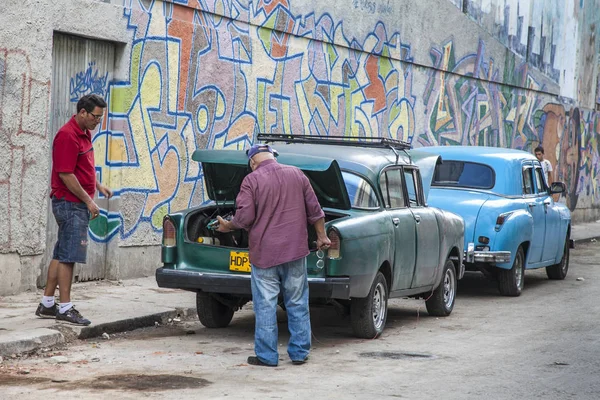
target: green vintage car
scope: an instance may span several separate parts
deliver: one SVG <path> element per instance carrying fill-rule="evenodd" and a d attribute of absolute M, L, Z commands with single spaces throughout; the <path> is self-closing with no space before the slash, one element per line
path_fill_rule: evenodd
<path fill-rule="evenodd" d="M 458 280 L 464 274 L 463 257 L 464 226 L 462 218 L 452 213 L 427 206 L 426 199 L 433 171 L 440 157 L 428 153 L 413 151 L 407 143 L 388 139 L 381 139 L 271 135 L 259 135 L 258 140 L 272 144 L 278 152 L 278 162 L 299 167 L 307 175 L 326 215 L 326 229 L 332 244 L 326 253 L 312 251 L 308 258 L 309 290 L 311 303 L 330 304 L 350 315 L 354 335 L 363 338 L 375 338 L 381 334 L 386 323 L 388 298 L 409 296 L 426 299 L 428 314 L 436 316 L 448 316 L 454 307 Z M 235 200 L 244 177 L 249 173 L 247 156 L 244 151 L 213 150 L 196 150 L 192 159 L 202 164 L 207 193 L 212 201 L 202 206 L 168 214 L 163 221 L 162 266 L 156 272 L 157 286 L 183 289 L 196 292 L 198 317 L 204 326 L 214 328 L 227 327 L 236 311 L 251 299 L 247 232 L 242 230 L 229 233 L 217 233 L 206 226 L 217 216 L 235 212 Z M 316 236 L 313 227 L 309 227 L 309 247 L 313 249 Z"/>

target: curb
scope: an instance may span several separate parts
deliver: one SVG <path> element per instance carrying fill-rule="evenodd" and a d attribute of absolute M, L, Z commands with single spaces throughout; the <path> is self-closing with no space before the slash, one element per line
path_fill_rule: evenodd
<path fill-rule="evenodd" d="M 60 344 L 64 344 L 76 339 L 87 339 L 102 336 L 103 333 L 112 334 L 153 326 L 164 323 L 171 318 L 193 316 L 196 312 L 196 308 L 182 308 L 158 313 L 109 322 L 88 326 L 78 326 L 63 324 L 57 324 L 56 329 L 52 328 L 41 328 L 24 331 L 18 331 L 7 334 L 0 335 L 0 357 L 5 356 L 19 355 L 23 353 L 28 353 L 43 348 L 51 347 Z"/>
<path fill-rule="evenodd" d="M 56 330 L 44 328 L 39 328 L 23 332 L 21 331 L 14 332 L 0 337 L 0 357 L 5 356 L 17 355 L 28 352 L 34 351 L 40 348 L 51 347 L 65 342 L 65 338 L 63 334 Z"/>
<path fill-rule="evenodd" d="M 78 339 L 87 339 L 100 336 L 104 333 L 110 334 L 123 332 L 146 327 L 155 326 L 156 323 L 163 323 L 169 319 L 181 316 L 186 316 L 193 315 L 197 310 L 188 307 L 187 309 L 179 309 L 148 315 L 121 320 L 95 325 L 84 327 L 77 327 L 69 326 L 76 334 Z"/>
<path fill-rule="evenodd" d="M 600 241 L 600 236 L 591 236 L 593 237 L 589 237 L 576 239 L 573 240 L 575 244 L 580 244 L 593 242 Z"/>

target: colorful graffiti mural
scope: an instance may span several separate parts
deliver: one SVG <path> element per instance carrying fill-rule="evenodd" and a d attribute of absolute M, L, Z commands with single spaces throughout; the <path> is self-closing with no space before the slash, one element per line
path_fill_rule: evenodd
<path fill-rule="evenodd" d="M 242 148 L 253 142 L 255 132 L 280 132 L 296 134 L 369 136 L 390 136 L 411 140 L 415 131 L 414 106 L 417 98 L 412 94 L 412 71 L 409 46 L 401 45 L 397 34 L 389 35 L 382 23 L 361 43 L 344 38 L 341 24 L 336 25 L 329 15 L 294 17 L 286 0 L 274 0 L 269 2 L 258 1 L 254 9 L 237 1 L 196 3 L 184 5 L 159 2 L 130 2 L 124 13 L 133 36 L 129 80 L 121 82 L 111 82 L 108 91 L 109 112 L 101 130 L 94 138 L 99 177 L 116 190 L 115 210 L 103 211 L 102 217 L 91 226 L 92 238 L 104 242 L 116 236 L 140 244 L 156 243 L 165 213 L 201 204 L 205 199 L 201 169 L 190 157 L 197 148 Z M 235 14 L 242 20 L 251 16 L 262 23 L 252 29 L 236 20 L 221 17 Z M 320 40 L 326 37 L 348 45 L 343 47 Z"/>
<path fill-rule="evenodd" d="M 441 48 L 433 47 L 430 52 L 434 69 L 430 72 L 423 99 L 429 124 L 428 129 L 419 139 L 420 145 L 482 145 L 528 149 L 537 139 L 535 129 L 532 125 L 532 117 L 540 102 L 536 92 L 543 88 L 531 75 L 527 74 L 525 65 L 505 68 L 504 79 L 528 90 L 510 88 L 494 83 L 498 80 L 499 70 L 492 58 L 486 58 L 484 42 L 480 41 L 477 51 L 457 59 L 455 54 L 453 41 L 449 40 Z"/>
<path fill-rule="evenodd" d="M 575 107 L 565 111 L 565 106 L 553 100 L 549 102 L 543 100 L 551 97 L 543 93 L 543 89 L 527 71 L 525 65 L 516 66 L 510 63 L 503 70 L 505 82 L 529 89 L 502 86 L 494 83 L 499 72 L 491 58 L 485 58 L 485 46 L 481 41 L 476 53 L 468 54 L 457 60 L 451 39 L 440 48 L 431 48 L 432 63 L 436 68 L 430 72 L 423 96 L 428 129 L 420 135 L 415 144 L 422 146 L 435 145 L 463 145 L 504 147 L 532 151 L 539 143 L 544 147 L 547 158 L 554 166 L 554 179 L 567 183 L 565 201 L 572 211 L 576 208 L 580 195 L 584 194 L 591 206 L 600 201 L 598 186 L 599 171 L 598 162 L 600 152 L 597 136 L 600 116 L 594 112 L 583 112 Z"/>
<path fill-rule="evenodd" d="M 557 179 L 566 181 L 570 190 L 566 202 L 574 210 L 580 194 L 599 196 L 596 180 L 598 153 L 597 140 L 583 134 L 597 128 L 596 113 L 583 114 L 576 109 L 566 111 L 528 71 L 527 66 L 509 55 L 504 65 L 497 65 L 487 53 L 483 40 L 472 54 L 456 54 L 453 38 L 430 49 L 431 69 L 414 66 L 410 44 L 401 42 L 398 32 L 389 32 L 381 21 L 362 39 L 345 37 L 342 23 L 327 14 L 294 15 L 290 0 L 220 1 L 181 0 L 175 2 L 126 0 L 124 12 L 132 38 L 128 79 L 109 83 L 106 92 L 110 110 L 94 142 L 99 177 L 116 191 L 110 207 L 89 227 L 95 241 L 108 241 L 117 236 L 124 245 L 158 244 L 162 218 L 168 212 L 202 204 L 206 199 L 200 166 L 191 160 L 192 153 L 199 148 L 242 148 L 252 143 L 257 132 L 321 135 L 386 136 L 409 141 L 415 146 L 440 145 L 485 145 L 530 150 L 540 143 L 549 148 Z M 101 90 L 102 76 L 91 66 L 73 81 L 76 94 L 92 90 Z M 412 93 L 416 73 L 426 82 L 421 93 Z M 424 115 L 415 115 L 415 109 L 424 110 Z"/>

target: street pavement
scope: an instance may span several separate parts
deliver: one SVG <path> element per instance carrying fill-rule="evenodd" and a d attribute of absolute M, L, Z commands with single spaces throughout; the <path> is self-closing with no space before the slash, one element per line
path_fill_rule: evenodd
<path fill-rule="evenodd" d="M 84 339 L 128 331 L 157 324 L 164 324 L 174 319 L 183 318 L 195 313 L 195 296 L 190 292 L 161 288 L 157 287 L 154 276 L 118 281 L 98 281 L 74 283 L 72 289 L 72 299 L 76 307 L 84 316 L 92 321 L 91 325 L 84 327 L 58 322 L 52 319 L 40 319 L 34 315 L 43 293 L 43 289 L 22 293 L 17 295 L 0 297 L 0 357 L 10 357 L 66 343 L 75 339 Z M 573 225 L 571 237 L 577 243 L 600 240 L 600 221 Z"/>

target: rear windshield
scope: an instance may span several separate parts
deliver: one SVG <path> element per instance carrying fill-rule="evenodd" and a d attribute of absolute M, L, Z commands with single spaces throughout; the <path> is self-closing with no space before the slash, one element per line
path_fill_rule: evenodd
<path fill-rule="evenodd" d="M 352 208 L 362 208 L 364 209 L 379 208 L 379 204 L 375 190 L 366 180 L 359 176 L 342 170 L 342 174 L 349 197 Z"/>
<path fill-rule="evenodd" d="M 434 186 L 452 186 L 483 189 L 491 189 L 495 183 L 495 175 L 493 169 L 486 165 L 477 163 L 458 161 L 453 161 L 447 160 L 436 166 L 434 177 L 432 184 Z"/>

